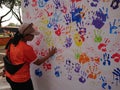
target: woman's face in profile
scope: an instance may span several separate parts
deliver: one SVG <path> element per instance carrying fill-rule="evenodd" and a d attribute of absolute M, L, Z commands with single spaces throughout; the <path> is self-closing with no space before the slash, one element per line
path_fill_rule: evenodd
<path fill-rule="evenodd" d="M 34 37 L 35 36 L 31 34 L 27 34 L 29 35 L 26 35 L 26 40 L 28 41 L 32 41 Z"/>

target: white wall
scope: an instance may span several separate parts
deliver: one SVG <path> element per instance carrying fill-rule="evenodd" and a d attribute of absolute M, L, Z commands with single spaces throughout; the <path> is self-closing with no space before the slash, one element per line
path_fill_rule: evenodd
<path fill-rule="evenodd" d="M 52 57 L 46 62 L 40 66 L 31 65 L 31 74 L 34 84 L 35 90 L 119 90 L 120 86 L 120 12 L 119 1 L 118 3 L 118 7 L 114 8 L 112 7 L 117 6 L 117 2 L 115 1 L 111 7 L 112 0 L 23 0 L 22 6 L 23 8 L 23 18 L 24 22 L 32 22 L 36 25 L 36 29 L 42 33 L 35 38 L 33 42 L 28 44 L 33 46 L 36 53 L 39 57 L 46 55 L 48 48 L 52 46 L 56 46 L 58 50 L 56 55 Z"/>

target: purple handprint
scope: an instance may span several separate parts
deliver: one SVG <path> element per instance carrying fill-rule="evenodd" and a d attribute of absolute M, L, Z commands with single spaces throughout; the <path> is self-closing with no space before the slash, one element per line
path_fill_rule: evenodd
<path fill-rule="evenodd" d="M 92 7 L 97 7 L 97 5 L 99 2 L 99 0 L 93 0 L 93 2 L 91 4 Z"/>
<path fill-rule="evenodd" d="M 86 79 L 87 75 L 85 71 L 81 71 L 81 75 L 79 79 L 79 80 L 81 83 L 85 83 L 86 81 Z"/>
<path fill-rule="evenodd" d="M 106 13 L 103 13 L 102 9 L 99 9 L 99 11 L 96 11 L 96 16 L 98 17 L 94 18 L 93 16 L 93 20 L 92 23 L 97 29 L 101 29 L 106 21 L 107 17 L 108 19 L 108 13 L 107 15 L 108 11 L 108 7 L 106 10 Z M 104 8 L 103 9 L 104 11 Z"/>
<path fill-rule="evenodd" d="M 60 0 L 53 0 L 54 4 L 56 5 L 56 9 L 60 8 L 61 6 Z"/>
<path fill-rule="evenodd" d="M 111 7 L 114 9 L 120 8 L 119 7 L 120 0 L 113 0 L 111 4 Z"/>
<path fill-rule="evenodd" d="M 66 37 L 65 43 L 65 47 L 68 48 L 70 48 L 72 44 L 72 38 L 68 37 Z"/>
<path fill-rule="evenodd" d="M 97 7 L 98 4 L 100 0 L 87 0 L 88 3 L 90 3 L 91 7 Z"/>
<path fill-rule="evenodd" d="M 70 22 L 71 24 L 71 16 L 68 14 L 67 13 L 64 17 L 66 21 L 67 26 Z"/>
<path fill-rule="evenodd" d="M 67 58 L 65 66 L 68 74 L 67 78 L 68 80 L 72 80 L 73 76 L 72 78 L 71 72 L 72 74 L 72 70 L 74 67 L 74 65 L 69 58 L 68 60 Z"/>
<path fill-rule="evenodd" d="M 80 71 L 81 66 L 80 65 L 79 63 L 75 63 L 75 67 L 74 71 L 77 73 L 81 72 Z"/>
<path fill-rule="evenodd" d="M 24 0 L 24 7 L 26 8 L 29 4 L 30 3 L 29 0 Z"/>

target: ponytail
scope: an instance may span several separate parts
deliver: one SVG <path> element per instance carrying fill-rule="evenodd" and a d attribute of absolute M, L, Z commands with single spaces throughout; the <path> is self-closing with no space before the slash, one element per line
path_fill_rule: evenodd
<path fill-rule="evenodd" d="M 9 49 L 7 48 L 11 45 L 9 44 L 14 44 L 16 47 L 19 42 L 23 37 L 23 35 L 18 32 L 20 31 L 17 31 L 13 38 L 11 38 L 8 42 L 5 47 L 5 49 Z"/>

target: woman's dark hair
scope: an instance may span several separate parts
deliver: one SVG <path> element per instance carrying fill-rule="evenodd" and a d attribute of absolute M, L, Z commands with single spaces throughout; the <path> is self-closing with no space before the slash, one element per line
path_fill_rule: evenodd
<path fill-rule="evenodd" d="M 14 36 L 14 37 L 9 40 L 5 47 L 5 49 L 9 49 L 8 48 L 10 44 L 14 44 L 16 47 L 19 42 L 23 37 L 23 35 L 18 32 L 20 31 L 17 31 Z"/>

